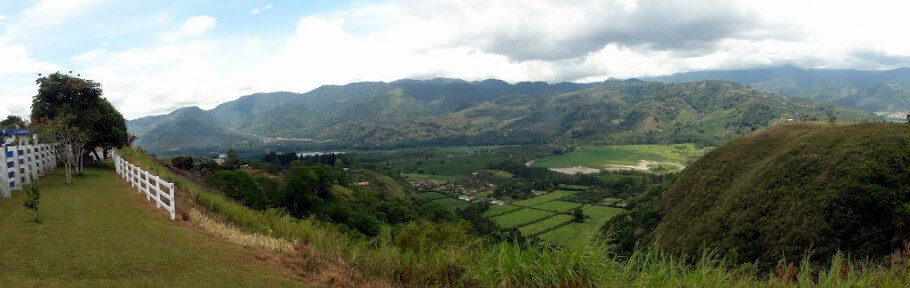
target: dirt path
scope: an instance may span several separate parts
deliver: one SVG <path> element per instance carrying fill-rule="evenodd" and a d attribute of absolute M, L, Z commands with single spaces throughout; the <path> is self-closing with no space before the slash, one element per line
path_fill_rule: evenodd
<path fill-rule="evenodd" d="M 613 165 L 615 164 L 606 165 L 601 169 L 589 168 L 591 167 L 578 166 L 566 168 L 550 168 L 549 170 L 560 173 L 567 174 L 574 174 L 578 173 L 589 174 L 597 173 L 601 170 L 608 171 L 623 171 L 630 170 L 646 172 L 652 172 L 649 167 L 657 165 L 668 165 L 676 167 L 678 170 L 682 170 L 687 166 L 674 162 L 662 162 L 646 160 L 640 160 L 637 165 Z"/>

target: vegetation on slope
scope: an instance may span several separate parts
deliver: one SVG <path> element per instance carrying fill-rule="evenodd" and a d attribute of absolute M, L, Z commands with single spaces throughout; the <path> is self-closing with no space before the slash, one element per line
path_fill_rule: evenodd
<path fill-rule="evenodd" d="M 265 147 L 287 151 L 298 149 L 380 149 L 421 146 L 520 144 L 557 142 L 571 144 L 660 144 L 693 143 L 706 146 L 714 146 L 782 119 L 838 118 L 843 119 L 873 119 L 873 115 L 799 98 L 789 98 L 722 81 L 707 81 L 678 84 L 669 84 L 634 80 L 620 81 L 613 80 L 589 85 L 573 84 L 531 85 L 520 83 L 512 85 L 499 81 L 465 82 L 459 80 L 403 81 L 389 83 L 375 82 L 355 83 L 342 86 L 325 86 L 304 94 L 290 95 L 283 93 L 248 96 L 206 112 L 194 107 L 200 122 L 181 131 L 183 125 L 175 125 L 181 113 L 133 120 L 130 128 L 142 132 L 137 143 L 151 151 L 173 153 L 195 149 L 232 146 L 260 150 Z M 194 143 L 194 137 L 176 137 L 205 132 L 199 129 L 211 131 L 205 143 Z"/>
<path fill-rule="evenodd" d="M 904 68 L 882 71 L 864 70 L 803 69 L 791 66 L 782 67 L 719 71 L 702 71 L 681 73 L 648 79 L 671 82 L 683 82 L 707 80 L 725 80 L 752 86 L 764 91 L 802 97 L 869 111 L 881 111 L 904 112 L 910 111 L 910 75 L 910 69 Z"/>
<path fill-rule="evenodd" d="M 823 267 L 807 265 L 784 267 L 779 276 L 767 278 L 748 266 L 733 268 L 707 254 L 694 264 L 653 250 L 638 250 L 624 261 L 616 261 L 602 242 L 580 240 L 575 244 L 559 249 L 533 243 L 521 244 L 482 240 L 457 225 L 421 222 L 411 223 L 394 230 L 386 228 L 377 236 L 368 238 L 353 237 L 341 232 L 331 224 L 310 218 L 296 219 L 271 210 L 259 211 L 249 209 L 172 172 L 155 160 L 136 150 L 126 149 L 121 153 L 132 162 L 151 169 L 178 183 L 179 199 L 193 199 L 212 213 L 229 221 L 241 229 L 298 242 L 299 257 L 306 260 L 294 264 L 308 275 L 340 267 L 345 270 L 341 277 L 321 284 L 330 286 L 350 277 L 364 277 L 368 279 L 383 279 L 395 286 L 412 287 L 598 287 L 660 286 L 691 287 L 790 287 L 795 283 L 809 287 L 867 286 L 878 287 L 897 287 L 910 280 L 910 271 L 906 265 L 883 266 L 845 261 L 836 257 L 830 266 Z"/>
<path fill-rule="evenodd" d="M 905 124 L 866 123 L 851 125 L 838 125 L 818 122 L 781 125 L 751 134 L 714 150 L 683 171 L 678 180 L 662 197 L 660 207 L 662 218 L 655 236 L 660 248 L 695 256 L 705 250 L 717 251 L 741 262 L 754 262 L 769 265 L 781 259 L 798 259 L 811 253 L 813 260 L 827 259 L 840 250 L 853 257 L 882 256 L 903 248 L 910 236 L 910 127 Z"/>
<path fill-rule="evenodd" d="M 99 167 L 86 167 L 84 175 L 76 178 L 75 185 L 65 185 L 63 172 L 60 168 L 40 179 L 42 224 L 32 223 L 32 213 L 21 208 L 26 192 L 14 190 L 12 198 L 0 199 L 0 265 L 0 282 L 5 287 L 109 287 L 168 286 L 217 287 L 301 287 L 291 270 L 273 261 L 263 261 L 259 251 L 246 249 L 228 242 L 210 237 L 183 225 L 171 221 L 115 175 L 112 165 L 107 164 Z M 189 206 L 178 206 L 178 210 L 186 210 Z"/>

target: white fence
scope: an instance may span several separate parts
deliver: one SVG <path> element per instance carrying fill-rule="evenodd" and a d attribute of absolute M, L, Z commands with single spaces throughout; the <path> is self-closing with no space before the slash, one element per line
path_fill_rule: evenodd
<path fill-rule="evenodd" d="M 35 180 L 49 172 L 55 168 L 57 164 L 57 158 L 56 149 L 50 144 L 36 144 L 34 145 L 12 145 L 0 147 L 0 197 L 11 197 L 11 191 L 16 190 L 21 190 L 24 185 L 30 184 Z"/>
<path fill-rule="evenodd" d="M 171 220 L 175 220 L 175 185 L 161 180 L 160 177 L 153 175 L 128 162 L 115 153 L 112 153 L 116 172 L 134 188 L 140 192 L 144 192 L 148 201 L 155 200 L 157 208 L 163 208 L 169 212 Z M 163 186 L 167 191 L 162 190 Z"/>

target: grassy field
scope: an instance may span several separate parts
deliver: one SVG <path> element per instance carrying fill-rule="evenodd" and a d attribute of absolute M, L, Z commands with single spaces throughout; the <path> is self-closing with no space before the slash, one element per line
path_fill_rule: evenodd
<path fill-rule="evenodd" d="M 551 228 L 565 223 L 571 221 L 574 217 L 568 215 L 562 214 L 558 214 L 544 220 L 520 227 L 519 229 L 524 236 L 530 236 L 547 230 Z"/>
<path fill-rule="evenodd" d="M 491 205 L 488 210 L 483 213 L 482 216 L 487 217 L 493 217 L 497 216 L 513 211 L 520 209 L 521 207 L 516 206 L 512 205 Z"/>
<path fill-rule="evenodd" d="M 699 149 L 693 144 L 674 144 L 670 145 L 630 145 L 608 146 L 589 146 L 570 153 L 545 157 L 536 160 L 530 165 L 534 167 L 555 168 L 563 168 L 579 166 L 594 168 L 599 168 L 609 164 L 622 165 L 636 165 L 641 160 L 646 160 L 666 162 L 676 162 L 684 164 L 700 157 L 709 149 Z"/>
<path fill-rule="evenodd" d="M 493 221 L 503 229 L 508 229 L 545 218 L 553 214 L 552 212 L 544 211 L 533 209 L 524 208 L 516 211 L 492 218 Z"/>
<path fill-rule="evenodd" d="M 433 200 L 431 201 L 443 207 L 454 206 L 459 205 L 461 206 L 466 205 L 469 203 L 467 201 L 459 200 L 461 199 L 450 198 L 446 197 L 448 198 L 441 198 Z"/>
<path fill-rule="evenodd" d="M 292 271 L 277 261 L 261 260 L 259 253 L 206 235 L 179 222 L 170 221 L 162 210 L 158 210 L 119 179 L 111 166 L 86 168 L 84 177 L 75 177 L 75 185 L 65 185 L 61 168 L 40 180 L 41 197 L 40 202 L 41 224 L 32 223 L 32 213 L 22 208 L 25 192 L 14 190 L 12 198 L 0 198 L 0 282 L 2 287 L 88 287 L 111 286 L 123 287 L 170 286 L 199 287 L 301 287 Z"/>
<path fill-rule="evenodd" d="M 574 191 L 556 190 L 545 194 L 527 199 L 519 201 L 514 203 L 514 205 L 521 206 L 529 207 L 551 201 L 570 196 L 578 193 Z"/>
<path fill-rule="evenodd" d="M 596 206 L 586 206 L 581 208 L 586 215 L 590 217 L 582 223 L 572 223 L 546 233 L 539 235 L 539 238 L 548 242 L 563 245 L 573 245 L 578 239 L 599 233 L 599 229 L 610 219 L 623 211 L 623 209 L 610 207 Z"/>
<path fill-rule="evenodd" d="M 417 195 L 422 199 L 429 200 L 433 200 L 437 199 L 451 197 L 447 195 L 438 192 L 434 192 L 433 191 L 429 192 L 425 192 Z"/>
<path fill-rule="evenodd" d="M 566 212 L 578 207 L 582 205 L 578 203 L 562 201 L 554 200 L 555 201 L 544 202 L 544 203 L 533 206 L 532 207 L 545 210 L 557 212 Z"/>

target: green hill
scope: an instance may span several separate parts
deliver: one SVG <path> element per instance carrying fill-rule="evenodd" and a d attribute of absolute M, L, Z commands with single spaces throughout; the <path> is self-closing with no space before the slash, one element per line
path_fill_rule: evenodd
<path fill-rule="evenodd" d="M 802 69 L 790 66 L 769 68 L 715 71 L 704 71 L 681 73 L 648 79 L 671 82 L 683 82 L 707 80 L 726 80 L 753 86 L 764 91 L 779 93 L 823 101 L 849 107 L 872 111 L 910 112 L 910 76 L 910 69 L 905 68 L 879 71 L 871 70 Z"/>
<path fill-rule="evenodd" d="M 806 119 L 811 118 L 872 119 L 871 114 L 806 100 L 766 93 L 728 82 L 713 81 L 673 84 L 632 80 L 585 84 L 507 83 L 496 80 L 473 82 L 452 79 L 402 80 L 389 83 L 367 82 L 338 86 L 324 86 L 303 95 L 283 92 L 246 96 L 208 111 L 188 107 L 165 116 L 154 116 L 130 121 L 130 131 L 139 135 L 139 145 L 153 152 L 171 154 L 181 151 L 212 147 L 240 147 L 281 149 L 363 149 L 417 146 L 517 144 L 557 142 L 589 144 L 642 144 L 693 143 L 716 145 L 784 118 Z"/>
<path fill-rule="evenodd" d="M 869 123 L 850 125 L 836 125 L 816 122 L 779 125 L 733 141 L 710 152 L 683 171 L 678 180 L 662 197 L 660 206 L 661 222 L 656 231 L 656 239 L 661 248 L 696 256 L 702 248 L 714 249 L 739 261 L 772 264 L 780 259 L 797 260 L 809 253 L 816 259 L 824 259 L 839 251 L 858 257 L 887 255 L 910 236 L 910 125 Z"/>

